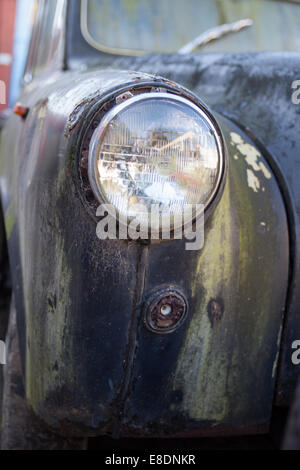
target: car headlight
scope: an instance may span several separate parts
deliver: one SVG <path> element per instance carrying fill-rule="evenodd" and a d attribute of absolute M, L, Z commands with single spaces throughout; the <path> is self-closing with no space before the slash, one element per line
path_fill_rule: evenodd
<path fill-rule="evenodd" d="M 206 112 L 188 99 L 174 94 L 161 92 L 152 92 L 136 95 L 113 107 L 103 118 L 93 133 L 89 148 L 89 178 L 94 195 L 98 201 L 113 204 L 118 214 L 129 219 L 133 217 L 140 218 L 151 212 L 151 206 L 155 204 L 160 213 L 169 211 L 172 215 L 182 213 L 186 204 L 208 206 L 217 192 L 224 166 L 224 158 L 219 131 Z"/>

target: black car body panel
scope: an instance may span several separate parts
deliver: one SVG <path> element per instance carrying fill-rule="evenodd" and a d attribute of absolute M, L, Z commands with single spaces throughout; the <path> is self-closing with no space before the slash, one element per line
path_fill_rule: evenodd
<path fill-rule="evenodd" d="M 74 70 L 61 72 L 57 61 L 51 73 L 38 76 L 25 86 L 20 101 L 30 109 L 25 121 L 17 116 L 10 116 L 1 134 L 1 194 L 9 251 L 27 398 L 30 406 L 48 425 L 65 433 L 158 436 L 264 432 L 268 429 L 277 380 L 279 402 L 287 402 L 296 377 L 296 368 L 290 361 L 291 343 L 300 334 L 297 316 L 298 254 L 300 195 L 297 183 L 299 152 L 297 129 L 300 108 L 291 103 L 291 82 L 300 75 L 299 54 L 235 54 L 151 55 L 140 58 L 124 58 L 96 53 L 69 27 L 66 36 L 66 56 L 60 65 Z M 78 151 L 89 113 L 108 97 L 126 89 L 155 86 L 184 93 L 183 85 L 210 106 L 222 130 L 227 150 L 228 172 L 224 189 L 218 203 L 206 221 L 204 249 L 197 251 L 186 251 L 184 239 L 147 244 L 124 240 L 99 240 L 96 235 L 96 221 L 90 214 L 78 179 Z M 189 305 L 187 320 L 175 333 L 163 336 L 153 334 L 144 327 L 145 303 L 153 293 L 170 286 L 182 291 Z M 69 1 L 68 24 L 72 24 L 77 7 Z M 94 66 L 94 71 L 82 72 L 78 68 L 85 55 L 87 67 Z M 57 55 L 62 58 L 63 42 Z M 281 367 L 277 370 L 281 351 Z"/>
<path fill-rule="evenodd" d="M 78 188 L 76 165 L 77 140 L 85 123 L 85 112 L 110 89 L 123 84 L 149 84 L 151 77 L 140 73 L 111 71 L 95 72 L 85 74 L 63 74 L 62 78 L 22 97 L 22 101 L 31 109 L 24 123 L 14 116 L 5 128 L 4 135 L 21 126 L 19 140 L 13 139 L 10 159 L 5 161 L 6 184 L 1 187 L 15 288 L 20 333 L 28 399 L 36 412 L 53 427 L 76 421 L 95 432 L 113 431 L 125 422 L 125 433 L 137 432 L 157 434 L 159 424 L 162 434 L 191 431 L 198 428 L 236 427 L 266 425 L 270 417 L 279 337 L 286 294 L 288 270 L 288 231 L 285 208 L 276 180 L 263 156 L 240 130 L 228 121 L 220 120 L 227 144 L 229 163 L 228 178 L 221 201 L 207 222 L 205 247 L 199 251 L 185 251 L 184 241 L 174 240 L 147 246 L 135 242 L 96 239 L 96 222 L 90 217 Z M 189 320 L 177 331 L 165 338 L 144 330 L 142 319 L 144 302 L 150 293 L 167 285 L 175 286 L 185 292 L 189 305 Z M 247 185 L 248 151 L 256 152 L 264 166 L 259 190 Z M 215 324 L 208 315 L 211 301 L 218 302 L 223 318 Z M 156 78 L 153 82 L 164 87 L 167 82 Z M 241 398 L 240 408 L 235 406 L 237 395 Z"/>
<path fill-rule="evenodd" d="M 292 103 L 292 83 L 300 77 L 300 59 L 298 53 L 253 53 L 251 54 L 197 54 L 182 58 L 179 67 L 178 56 L 153 56 L 131 60 L 130 67 L 136 70 L 151 70 L 177 82 L 188 88 L 203 99 L 210 107 L 239 125 L 256 143 L 262 149 L 277 178 L 283 195 L 289 218 L 291 243 L 291 278 L 282 348 L 281 363 L 277 391 L 277 404 L 288 405 L 292 399 L 298 374 L 297 366 L 291 360 L 291 343 L 300 337 L 299 306 L 299 255 L 298 251 L 300 223 L 299 160 L 300 150 L 299 133 L 300 105 Z M 126 59 L 126 68 L 129 68 L 128 59 Z"/>

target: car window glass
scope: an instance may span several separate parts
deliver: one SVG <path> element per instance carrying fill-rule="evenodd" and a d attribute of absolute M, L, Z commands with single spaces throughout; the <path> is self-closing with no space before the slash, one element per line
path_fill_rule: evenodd
<path fill-rule="evenodd" d="M 226 36 L 220 40 L 211 43 L 205 46 L 205 50 L 222 52 L 268 50 L 300 50 L 300 3 L 274 0 L 162 0 L 81 0 L 81 26 L 84 37 L 91 45 L 106 52 L 133 53 L 162 52 L 170 53 L 178 51 L 181 47 L 212 27 L 246 18 L 252 19 L 254 23 L 252 27 L 237 33 Z"/>

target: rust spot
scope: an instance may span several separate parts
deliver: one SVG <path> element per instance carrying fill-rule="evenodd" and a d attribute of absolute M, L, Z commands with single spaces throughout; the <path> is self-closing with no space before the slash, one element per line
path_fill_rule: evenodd
<path fill-rule="evenodd" d="M 162 328 L 166 328 L 175 325 L 179 321 L 182 316 L 184 312 L 185 306 L 182 300 L 177 298 L 178 297 L 170 296 L 162 299 L 156 304 L 151 312 L 151 320 L 157 327 Z"/>
<path fill-rule="evenodd" d="M 82 158 L 81 158 L 80 162 L 80 166 L 85 169 L 88 169 L 88 154 L 89 154 L 88 150 L 83 150 L 81 153 Z"/>
<path fill-rule="evenodd" d="M 170 290 L 154 296 L 151 299 L 147 304 L 146 317 L 146 327 L 152 331 L 159 333 L 168 333 L 174 331 L 182 322 L 186 315 L 187 305 L 183 296 L 176 291 L 170 291 Z"/>
<path fill-rule="evenodd" d="M 97 97 L 89 97 L 84 99 L 78 104 L 76 106 L 69 116 L 64 133 L 65 137 L 69 138 L 74 130 L 76 128 L 80 121 L 80 119 L 83 115 L 86 110 L 94 103 Z"/>
<path fill-rule="evenodd" d="M 169 85 L 177 88 L 178 90 L 178 84 L 177 84 L 173 81 L 167 79 L 163 79 L 162 82 Z"/>
<path fill-rule="evenodd" d="M 221 321 L 224 312 L 224 308 L 223 303 L 220 299 L 213 299 L 209 302 L 208 307 L 208 315 L 212 328 Z"/>

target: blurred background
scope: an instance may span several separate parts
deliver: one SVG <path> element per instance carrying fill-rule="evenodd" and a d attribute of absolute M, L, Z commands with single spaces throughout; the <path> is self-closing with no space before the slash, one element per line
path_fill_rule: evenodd
<path fill-rule="evenodd" d="M 280 51 L 300 51 L 300 0 L 137 0 L 91 0 L 87 3 L 83 0 L 81 4 L 82 8 L 86 5 L 86 24 L 81 25 L 84 37 L 93 47 L 105 53 L 113 50 L 122 56 L 126 48 L 135 55 L 151 53 L 173 53 L 211 28 L 243 19 L 253 20 L 252 26 L 236 34 L 230 34 L 196 48 L 191 52 L 210 53 L 238 52 L 271 50 Z M 39 0 L 0 0 L 0 113 L 8 106 L 13 107 L 18 97 L 30 39 L 32 22 Z M 172 23 L 168 20 L 172 9 Z M 50 16 L 46 21 L 51 21 Z"/>
<path fill-rule="evenodd" d="M 36 2 L 33 0 L 0 0 L 0 79 L 5 85 L 5 101 L 2 95 L 0 101 L 0 113 L 9 105 L 15 104 L 19 90 L 19 84 L 24 70 L 26 54 L 29 44 L 31 28 L 31 23 Z"/>
<path fill-rule="evenodd" d="M 0 102 L 0 112 L 5 108 L 9 98 L 8 94 L 9 92 L 9 83 L 11 72 L 12 59 L 13 49 L 13 43 L 14 27 L 16 4 L 16 0 L 1 0 L 0 3 L 0 78 L 5 84 L 5 100 L 1 99 Z"/>

